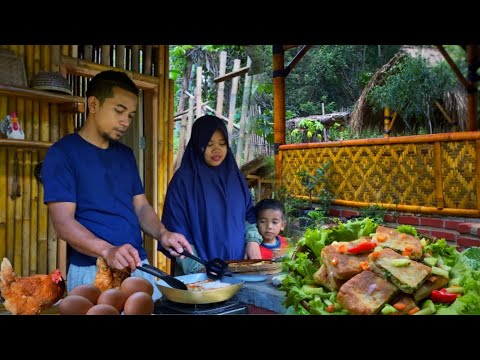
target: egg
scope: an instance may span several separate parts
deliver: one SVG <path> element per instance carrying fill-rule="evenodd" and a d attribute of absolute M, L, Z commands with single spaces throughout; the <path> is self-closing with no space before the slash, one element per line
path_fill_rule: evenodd
<path fill-rule="evenodd" d="M 106 304 L 97 304 L 89 309 L 86 314 L 87 315 L 120 315 L 120 312 L 114 307 L 110 305 Z"/>
<path fill-rule="evenodd" d="M 86 298 L 95 305 L 96 304 L 98 299 L 102 292 L 97 287 L 92 284 L 83 284 L 85 285 L 80 285 L 76 287 L 69 292 L 69 295 L 77 295 L 82 296 Z"/>
<path fill-rule="evenodd" d="M 140 292 L 144 292 L 148 294 L 153 295 L 153 286 L 147 279 L 140 277 L 128 277 L 121 283 L 120 290 L 127 295 L 127 297 L 131 296 L 133 293 Z"/>
<path fill-rule="evenodd" d="M 154 307 L 154 303 L 151 295 L 147 293 L 143 292 L 137 292 L 129 296 L 125 303 L 124 308 L 124 315 L 148 315 L 152 314 Z"/>
<path fill-rule="evenodd" d="M 58 307 L 60 314 L 65 315 L 82 315 L 86 314 L 89 309 L 94 306 L 93 303 L 84 297 L 79 295 L 69 295 L 63 299 L 62 299 Z"/>
<path fill-rule="evenodd" d="M 120 313 L 122 311 L 127 298 L 126 294 L 121 291 L 118 289 L 113 288 L 111 289 L 105 290 L 98 298 L 97 304 L 105 304 L 110 305 L 117 309 Z"/>

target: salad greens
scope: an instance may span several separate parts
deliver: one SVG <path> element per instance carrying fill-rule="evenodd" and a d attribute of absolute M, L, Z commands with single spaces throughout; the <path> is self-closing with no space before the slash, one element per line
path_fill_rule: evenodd
<path fill-rule="evenodd" d="M 359 220 L 348 221 L 333 228 L 321 229 L 307 229 L 303 237 L 299 240 L 293 257 L 284 259 L 284 267 L 287 271 L 287 275 L 279 287 L 287 293 L 284 304 L 290 314 L 331 314 L 340 315 L 349 314 L 336 301 L 337 292 L 329 290 L 315 283 L 312 277 L 322 264 L 320 255 L 323 248 L 336 241 L 351 241 L 375 233 L 377 226 L 372 218 L 367 218 Z M 447 244 L 445 238 L 433 242 L 422 237 L 412 225 L 400 225 L 397 230 L 420 238 L 425 252 L 438 259 L 438 264 L 449 271 L 450 279 L 449 283 L 446 287 L 452 286 L 463 289 L 463 293 L 451 304 L 434 303 L 428 298 L 419 304 L 420 308 L 419 314 L 436 314 L 443 315 L 466 314 L 480 314 L 480 248 L 472 247 L 460 252 L 453 246 Z"/>

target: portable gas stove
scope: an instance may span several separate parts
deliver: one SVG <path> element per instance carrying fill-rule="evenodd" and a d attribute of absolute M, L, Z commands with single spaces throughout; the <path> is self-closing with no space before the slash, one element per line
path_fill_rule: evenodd
<path fill-rule="evenodd" d="M 248 314 L 248 310 L 246 305 L 233 298 L 218 303 L 202 304 L 186 304 L 174 302 L 167 299 L 161 298 L 155 302 L 153 314 L 178 314 L 201 315 L 223 315 L 244 314 Z"/>

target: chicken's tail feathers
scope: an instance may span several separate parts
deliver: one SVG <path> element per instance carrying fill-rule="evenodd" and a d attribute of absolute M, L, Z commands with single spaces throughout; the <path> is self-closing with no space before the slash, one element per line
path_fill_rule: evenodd
<path fill-rule="evenodd" d="M 4 257 L 0 266 L 0 288 L 8 284 L 14 280 L 15 280 L 16 276 L 17 275 L 13 272 L 13 268 L 8 258 Z"/>

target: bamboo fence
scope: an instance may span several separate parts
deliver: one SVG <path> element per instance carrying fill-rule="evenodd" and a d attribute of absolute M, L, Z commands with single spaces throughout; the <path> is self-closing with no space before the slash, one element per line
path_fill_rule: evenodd
<path fill-rule="evenodd" d="M 298 171 L 305 170 L 312 174 L 326 162 L 331 161 L 332 165 L 327 175 L 328 187 L 333 191 L 336 205 L 363 207 L 375 205 L 394 211 L 431 214 L 473 217 L 480 217 L 480 186 L 478 181 L 480 172 L 480 132 L 460 132 L 453 133 L 341 141 L 336 142 L 283 145 L 279 147 L 282 160 L 282 184 L 289 193 L 301 198 L 307 198 L 307 194 L 303 188 L 297 175 Z"/>

